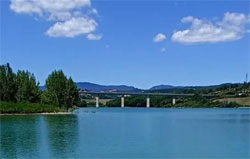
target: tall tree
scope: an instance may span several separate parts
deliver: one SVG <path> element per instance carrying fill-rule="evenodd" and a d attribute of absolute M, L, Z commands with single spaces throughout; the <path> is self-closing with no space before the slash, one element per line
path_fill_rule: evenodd
<path fill-rule="evenodd" d="M 67 79 L 62 70 L 58 70 L 60 71 L 55 71 L 51 73 L 48 77 L 46 81 L 46 91 L 43 93 L 42 98 L 42 102 L 44 103 L 51 104 L 55 104 L 61 107 L 64 107 L 68 109 L 70 107 L 77 104 L 79 97 L 77 87 L 71 78 Z"/>
<path fill-rule="evenodd" d="M 50 96 L 55 98 L 56 99 L 51 99 L 49 100 L 54 100 L 57 101 L 52 103 L 56 103 L 60 106 L 65 106 L 65 100 L 67 85 L 67 78 L 64 74 L 62 70 L 58 70 L 60 71 L 53 71 L 48 77 L 46 81 L 46 88 Z"/>
<path fill-rule="evenodd" d="M 67 110 L 69 106 L 70 107 L 71 107 L 78 104 L 79 100 L 79 95 L 77 87 L 71 77 L 70 77 L 67 82 L 67 89 L 66 102 Z"/>
<path fill-rule="evenodd" d="M 15 96 L 16 98 L 17 89 L 16 80 L 15 76 L 16 78 L 15 72 L 14 74 L 9 64 L 8 62 L 6 65 L 1 65 L 0 68 L 0 100 L 3 101 L 10 101 L 14 102 L 16 101 Z"/>
<path fill-rule="evenodd" d="M 52 105 L 59 106 L 59 105 L 56 94 L 53 94 L 47 90 L 46 90 L 42 92 L 41 95 L 41 103 L 44 104 Z"/>
<path fill-rule="evenodd" d="M 40 101 L 40 96 L 39 83 L 37 83 L 34 75 L 27 71 L 20 71 L 20 69 L 17 73 L 16 77 L 16 81 L 18 89 L 16 96 L 17 101 L 20 102 L 28 102 L 35 103 Z"/>

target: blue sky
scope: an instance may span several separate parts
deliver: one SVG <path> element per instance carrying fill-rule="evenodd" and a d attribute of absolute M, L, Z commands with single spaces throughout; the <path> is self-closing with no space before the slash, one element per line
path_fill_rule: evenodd
<path fill-rule="evenodd" d="M 14 70 L 23 69 L 33 72 L 42 86 L 49 73 L 56 69 L 62 69 L 66 75 L 71 76 L 76 82 L 87 81 L 102 84 L 122 84 L 131 85 L 141 88 L 147 88 L 160 84 L 183 85 L 209 85 L 230 82 L 244 82 L 246 72 L 250 75 L 249 68 L 250 55 L 249 50 L 249 25 L 250 21 L 249 12 L 249 1 L 140 1 L 108 1 L 72 0 L 70 4 L 64 4 L 58 0 L 53 3 L 44 3 L 52 0 L 38 0 L 34 2 L 27 0 L 20 1 L 14 0 L 10 1 L 1 1 L 1 25 L 0 40 L 1 53 L 0 60 L 1 64 L 9 62 Z"/>

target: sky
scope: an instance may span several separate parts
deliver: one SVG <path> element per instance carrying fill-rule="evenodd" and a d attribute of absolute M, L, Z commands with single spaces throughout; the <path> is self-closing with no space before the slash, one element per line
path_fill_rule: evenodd
<path fill-rule="evenodd" d="M 111 85 L 124 84 L 146 89 L 159 84 L 164 84 L 180 86 L 209 85 L 231 82 L 235 83 L 244 81 L 247 72 L 250 76 L 250 52 L 249 48 L 250 36 L 250 16 L 249 12 L 250 4 L 249 0 L 228 0 L 224 1 L 206 0 L 201 1 L 197 0 L 179 1 L 162 0 L 158 1 L 148 0 L 138 0 L 134 1 L 128 0 L 116 1 L 102 0 L 1 0 L 0 5 L 0 65 L 9 62 L 14 71 L 20 70 L 27 70 L 33 73 L 42 86 L 45 82 L 45 78 L 54 70 L 62 69 L 67 76 L 71 76 L 75 82 L 91 82 L 99 84 Z"/>

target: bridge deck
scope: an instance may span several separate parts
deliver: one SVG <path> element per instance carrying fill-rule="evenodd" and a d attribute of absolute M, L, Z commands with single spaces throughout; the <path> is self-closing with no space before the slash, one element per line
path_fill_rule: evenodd
<path fill-rule="evenodd" d="M 183 94 L 167 93 L 156 93 L 140 92 L 82 92 L 79 94 L 84 94 L 99 95 L 135 95 L 150 96 L 163 96 L 178 97 L 190 97 L 195 95 L 193 94 Z M 213 95 L 205 94 L 201 94 L 201 96 L 206 97 L 216 97 Z"/>

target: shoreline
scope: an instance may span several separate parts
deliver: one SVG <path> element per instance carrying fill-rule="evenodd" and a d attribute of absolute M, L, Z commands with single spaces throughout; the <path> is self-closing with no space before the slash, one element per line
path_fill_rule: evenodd
<path fill-rule="evenodd" d="M 4 116 L 19 115 L 66 115 L 73 114 L 73 112 L 50 112 L 52 113 L 46 112 L 42 112 L 44 113 L 6 113 L 0 114 L 0 116 Z"/>
<path fill-rule="evenodd" d="M 6 113 L 0 114 L 0 116 L 15 116 L 13 115 L 23 116 L 28 115 L 26 116 L 39 115 L 68 115 L 73 114 L 73 111 L 69 111 L 71 112 L 51 112 L 35 113 Z M 170 107 L 166 109 L 177 108 L 181 109 L 190 108 L 197 108 L 195 107 Z M 234 107 L 232 108 L 241 109 L 250 109 L 250 107 Z M 147 108 L 145 107 L 124 107 L 127 108 Z M 119 107 L 100 107 L 103 108 L 121 108 Z M 213 107 L 210 109 L 220 109 L 220 107 Z M 198 108 L 205 109 L 203 108 L 208 109 L 205 107 L 196 107 Z M 148 109 L 153 108 L 161 108 L 159 107 L 151 107 Z M 88 108 L 97 108 L 95 107 L 85 107 Z M 226 109 L 228 108 L 223 108 Z M 164 110 L 164 107 L 163 108 Z"/>

